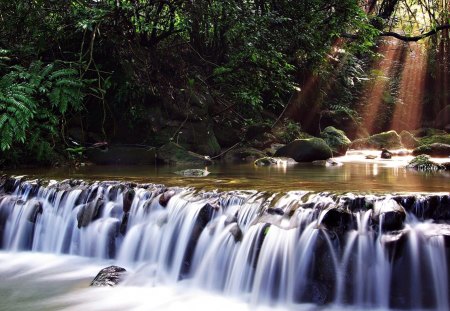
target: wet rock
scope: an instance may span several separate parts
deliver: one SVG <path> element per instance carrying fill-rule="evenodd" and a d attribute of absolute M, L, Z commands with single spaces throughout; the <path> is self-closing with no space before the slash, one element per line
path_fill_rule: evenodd
<path fill-rule="evenodd" d="M 122 217 L 121 224 L 120 222 L 119 232 L 123 235 L 125 235 L 127 230 L 128 221 L 129 217 L 129 213 L 127 212 L 125 212 Z"/>
<path fill-rule="evenodd" d="M 320 134 L 321 138 L 328 144 L 332 151 L 334 156 L 341 156 L 345 155 L 351 143 L 350 139 L 346 135 L 343 131 L 336 128 L 332 126 L 327 126 Z"/>
<path fill-rule="evenodd" d="M 158 149 L 157 154 L 157 158 L 164 163 L 169 164 L 178 164 L 201 165 L 207 165 L 213 163 L 209 158 L 193 152 L 187 150 L 178 144 L 171 142 L 164 145 Z"/>
<path fill-rule="evenodd" d="M 429 155 L 432 157 L 450 157 L 450 144 L 434 143 L 433 144 L 425 145 L 419 147 L 413 150 L 413 155 L 415 156 L 423 154 Z"/>
<path fill-rule="evenodd" d="M 264 158 L 260 158 L 254 161 L 254 165 L 259 166 L 268 166 L 275 165 L 279 162 L 274 158 L 270 157 L 262 157 Z"/>
<path fill-rule="evenodd" d="M 268 214 L 274 215 L 278 215 L 283 216 L 284 214 L 284 213 L 283 209 L 279 208 L 268 208 L 267 211 Z"/>
<path fill-rule="evenodd" d="M 175 174 L 188 177 L 204 177 L 210 174 L 210 172 L 206 169 L 185 169 L 187 170 L 177 171 L 176 170 Z"/>
<path fill-rule="evenodd" d="M 449 123 L 450 125 L 450 105 L 447 105 L 436 114 L 436 117 L 434 126 L 439 129 L 444 129 Z"/>
<path fill-rule="evenodd" d="M 164 207 L 166 207 L 170 199 L 175 195 L 175 191 L 173 190 L 168 190 L 166 191 L 160 195 L 159 200 L 159 204 Z"/>
<path fill-rule="evenodd" d="M 90 286 L 95 287 L 103 287 L 108 286 L 112 287 L 115 286 L 121 282 L 125 276 L 126 273 L 126 269 L 121 267 L 115 266 L 110 266 L 101 270 L 93 280 L 90 285 Z"/>
<path fill-rule="evenodd" d="M 227 225 L 228 227 L 228 225 L 233 223 L 237 223 L 237 219 L 236 215 L 231 215 L 227 216 L 227 217 L 224 223 L 226 227 Z"/>
<path fill-rule="evenodd" d="M 341 209 L 335 208 L 328 210 L 324 216 L 321 223 L 329 230 L 330 230 L 342 233 L 354 228 L 354 217 L 351 213 Z"/>
<path fill-rule="evenodd" d="M 40 214 L 42 214 L 43 210 L 42 203 L 39 201 L 35 199 L 31 199 L 27 204 L 27 209 L 29 209 L 28 214 L 27 220 L 32 223 L 35 224 L 38 216 Z"/>
<path fill-rule="evenodd" d="M 393 199 L 383 199 L 375 202 L 373 210 L 372 219 L 374 223 L 379 226 L 381 225 L 381 230 L 386 231 L 399 230 L 403 228 L 403 223 L 406 217 L 406 212 L 404 208 Z"/>
<path fill-rule="evenodd" d="M 77 216 L 78 228 L 85 227 L 89 225 L 91 221 L 97 218 L 99 214 L 100 209 L 104 206 L 104 201 L 102 197 L 98 197 L 92 201 L 88 203 L 83 205 L 79 210 Z"/>
<path fill-rule="evenodd" d="M 175 136 L 174 141 L 188 150 L 190 150 L 202 155 L 206 155 L 211 156 L 217 155 L 221 152 L 221 148 L 215 134 L 212 123 L 203 121 L 188 121 L 182 125 L 182 127 L 179 132 Z"/>
<path fill-rule="evenodd" d="M 284 147 L 280 148 L 275 154 L 276 157 L 288 157 L 293 159 L 298 162 L 311 162 L 317 160 L 324 160 L 328 159 L 332 157 L 332 151 L 328 146 L 323 139 L 317 138 L 311 138 L 309 139 L 301 139 L 295 140 Z"/>
<path fill-rule="evenodd" d="M 135 191 L 132 189 L 127 189 L 123 194 L 123 210 L 126 214 L 127 213 L 130 211 L 133 200 L 135 195 Z"/>
<path fill-rule="evenodd" d="M 232 223 L 234 224 L 230 227 L 229 231 L 233 237 L 235 242 L 240 242 L 242 240 L 243 234 L 237 223 Z"/>
<path fill-rule="evenodd" d="M 384 148 L 383 147 L 381 153 L 380 158 L 385 159 L 391 159 L 393 154 L 393 153 Z"/>
<path fill-rule="evenodd" d="M 256 159 L 266 157 L 266 154 L 259 150 L 251 147 L 240 147 L 238 148 L 234 148 L 230 150 L 225 154 L 224 161 L 228 163 L 247 163 L 255 161 Z"/>
<path fill-rule="evenodd" d="M 342 163 L 335 161 L 332 159 L 328 159 L 326 160 L 317 160 L 312 162 L 313 165 L 326 167 L 335 166 L 339 166 L 343 165 Z"/>

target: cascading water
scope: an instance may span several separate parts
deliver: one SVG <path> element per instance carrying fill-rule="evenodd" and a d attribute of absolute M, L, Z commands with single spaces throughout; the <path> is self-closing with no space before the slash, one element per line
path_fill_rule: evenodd
<path fill-rule="evenodd" d="M 449 274 L 450 202 L 448 194 L 434 195 L 386 195 L 382 196 L 299 192 L 294 191 L 283 194 L 270 194 L 253 191 L 219 192 L 199 192 L 186 188 L 167 188 L 161 185 L 146 184 L 142 185 L 113 182 L 101 182 L 89 183 L 73 180 L 45 183 L 5 177 L 0 182 L 0 230 L 1 246 L 4 251 L 27 251 L 74 255 L 112 260 L 125 267 L 133 267 L 136 271 L 125 281 L 124 286 L 170 284 L 181 283 L 241 299 L 253 305 L 265 305 L 292 308 L 304 303 L 342 307 L 392 309 L 449 309 Z"/>

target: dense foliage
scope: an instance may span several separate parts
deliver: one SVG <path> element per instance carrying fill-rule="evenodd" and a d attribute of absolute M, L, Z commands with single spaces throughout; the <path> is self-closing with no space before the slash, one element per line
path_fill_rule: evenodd
<path fill-rule="evenodd" d="M 366 68 L 378 36 L 387 27 L 401 27 L 413 33 L 415 28 L 403 20 L 398 20 L 398 8 L 427 12 L 426 24 L 436 28 L 438 20 L 445 19 L 442 8 L 421 6 L 422 1 L 296 0 L 196 1 L 174 0 L 82 0 L 64 1 L 42 0 L 24 1 L 0 1 L 0 112 L 1 151 L 4 159 L 20 158 L 26 155 L 31 159 L 54 161 L 55 152 L 65 152 L 66 129 L 76 127 L 97 133 L 107 140 L 124 140 L 124 132 L 135 131 L 135 142 L 152 142 L 144 136 L 160 127 L 154 122 L 173 100 L 186 106 L 186 120 L 197 114 L 192 107 L 192 94 L 205 93 L 212 97 L 215 107 L 206 109 L 214 116 L 232 112 L 232 117 L 246 123 L 258 121 L 264 116 L 278 116 L 293 94 L 304 87 L 311 76 L 319 77 L 317 92 L 325 100 L 320 109 L 342 111 L 350 115 L 355 114 L 353 104 L 361 86 L 367 79 Z M 336 96 L 330 96 L 331 89 Z"/>

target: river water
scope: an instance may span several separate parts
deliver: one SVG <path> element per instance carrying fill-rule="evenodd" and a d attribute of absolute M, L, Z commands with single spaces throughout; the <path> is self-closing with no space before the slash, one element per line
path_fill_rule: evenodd
<path fill-rule="evenodd" d="M 0 198 L 0 232 L 1 236 L 0 269 L 0 310 L 163 310 L 208 310 L 212 308 L 218 311 L 275 310 L 395 310 L 449 310 L 449 269 L 448 265 L 450 228 L 446 211 L 448 207 L 449 176 L 444 173 L 423 173 L 404 169 L 407 158 L 367 161 L 360 153 L 337 160 L 344 164 L 336 167 L 322 167 L 302 164 L 256 167 L 251 164 L 230 166 L 214 165 L 207 168 L 211 173 L 205 178 L 187 178 L 175 174 L 181 167 L 82 167 L 75 170 L 22 170 L 7 173 L 38 178 L 61 180 L 67 178 L 90 180 L 89 184 L 78 184 L 70 187 L 58 182 L 37 187 L 35 182 L 18 181 L 12 192 Z M 114 288 L 90 288 L 90 283 L 99 270 L 112 264 L 126 267 L 128 275 L 124 283 Z M 404 206 L 407 215 L 400 231 L 382 232 L 384 216 L 375 214 L 398 204 Z M 99 213 L 81 224 L 81 213 L 99 199 L 102 203 Z M 169 190 L 157 185 L 124 185 L 128 182 L 166 184 L 173 196 L 166 204 L 159 199 Z M 126 189 L 133 189 L 133 199 L 128 213 L 125 207 Z M 340 223 L 352 218 L 344 227 L 336 227 L 335 215 Z M 119 229 L 124 223 L 124 214 L 127 214 L 126 230 Z M 96 180 L 119 180 L 123 182 L 93 182 Z M 204 190 L 199 192 L 185 186 Z"/>

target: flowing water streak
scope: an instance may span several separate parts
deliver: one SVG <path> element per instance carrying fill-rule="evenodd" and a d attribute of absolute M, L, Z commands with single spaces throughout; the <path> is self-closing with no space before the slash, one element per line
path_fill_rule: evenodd
<path fill-rule="evenodd" d="M 113 182 L 99 182 L 91 185 L 76 183 L 68 187 L 64 182 L 37 187 L 34 182 L 17 182 L 12 193 L 0 196 L 0 233 L 3 249 L 11 251 L 28 250 L 39 252 L 66 253 L 102 259 L 112 258 L 124 266 L 131 267 L 136 271 L 126 280 L 125 285 L 154 285 L 181 283 L 238 297 L 252 304 L 280 305 L 294 308 L 299 303 L 333 303 L 337 306 L 348 306 L 388 309 L 392 307 L 449 309 L 448 253 L 447 233 L 430 220 L 420 222 L 411 213 L 423 218 L 431 202 L 419 195 L 412 205 L 399 199 L 411 212 L 407 217 L 404 229 L 394 232 L 383 232 L 385 214 L 376 216 L 366 203 L 393 204 L 392 196 L 377 198 L 369 195 L 363 198 L 349 195 L 347 199 L 327 193 L 313 194 L 299 191 L 270 195 L 254 191 L 232 192 L 199 192 L 185 188 L 166 188 L 156 185 L 136 186 L 132 188 Z M 126 201 L 131 189 L 133 197 L 128 208 Z M 398 267 L 406 270 L 400 273 Z"/>

